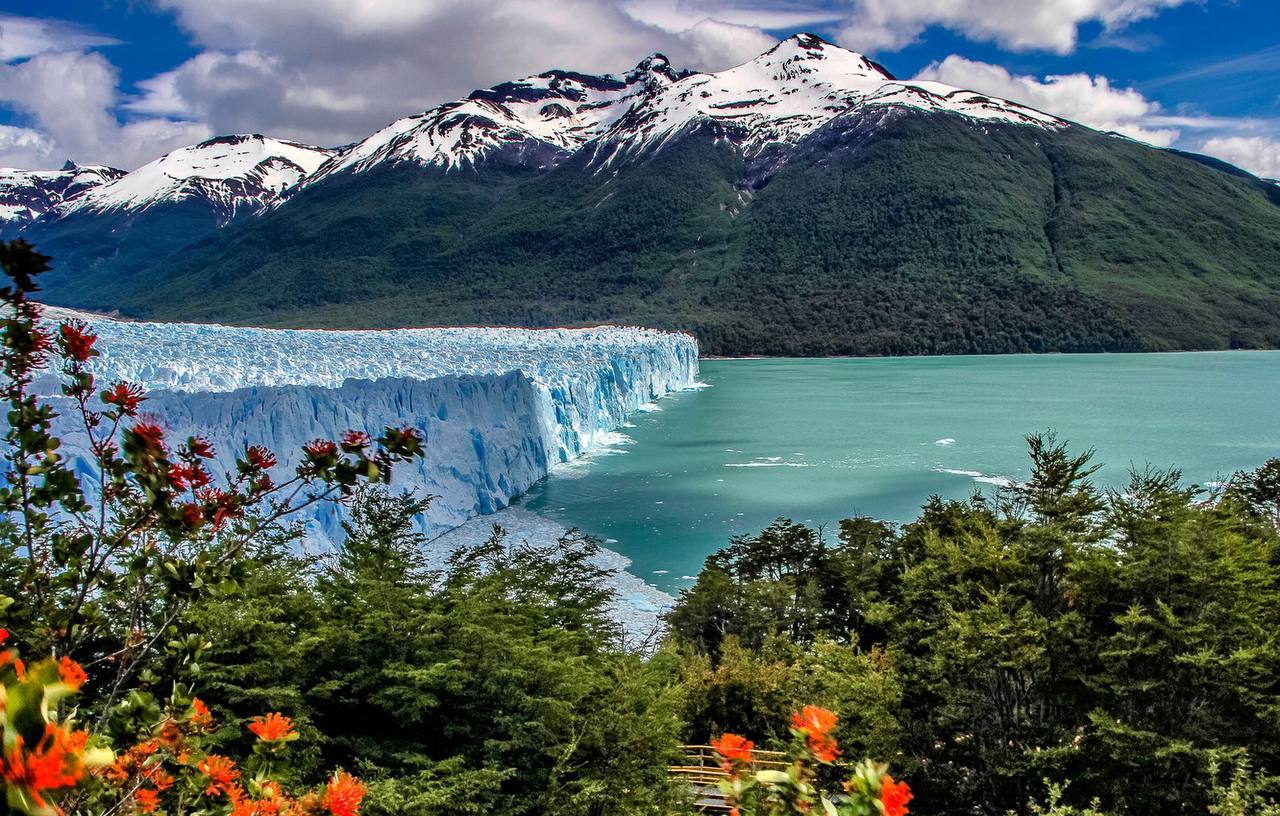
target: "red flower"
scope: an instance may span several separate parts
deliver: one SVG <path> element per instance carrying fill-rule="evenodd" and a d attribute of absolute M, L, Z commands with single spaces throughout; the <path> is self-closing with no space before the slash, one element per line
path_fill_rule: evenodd
<path fill-rule="evenodd" d="M 87 679 L 87 675 L 83 668 L 75 661 L 67 656 L 62 656 L 59 666 L 59 672 L 62 682 L 74 689 L 77 690 L 82 686 Z"/>
<path fill-rule="evenodd" d="M 205 522 L 203 506 L 195 503 L 184 503 L 180 508 L 181 516 L 183 524 L 191 528 L 197 528 Z"/>
<path fill-rule="evenodd" d="M 61 344 L 67 356 L 79 362 L 87 362 L 94 353 L 93 346 L 97 339 L 97 335 L 92 333 L 84 322 L 76 320 L 64 323 L 60 325 Z"/>
<path fill-rule="evenodd" d="M 151 422 L 139 422 L 130 429 L 138 445 L 142 450 L 153 455 L 162 455 L 166 452 L 163 440 L 164 433 L 160 426 Z"/>
<path fill-rule="evenodd" d="M 208 779 L 209 783 L 205 790 L 205 794 L 210 796 L 229 792 L 240 774 L 230 759 L 211 753 L 198 763 L 197 770 Z"/>
<path fill-rule="evenodd" d="M 371 437 L 365 432 L 354 430 L 348 430 L 343 436 L 341 440 L 341 446 L 346 451 L 354 453 L 364 449 L 371 443 Z"/>
<path fill-rule="evenodd" d="M 250 446 L 246 451 L 246 459 L 252 467 L 262 470 L 270 469 L 278 463 L 275 454 L 266 448 L 261 446 Z"/>
<path fill-rule="evenodd" d="M 186 489 L 187 485 L 187 469 L 179 465 L 171 465 L 167 474 L 169 483 L 174 490 L 181 491 Z"/>
<path fill-rule="evenodd" d="M 211 480 L 209 473 L 198 463 L 190 466 L 185 470 L 185 478 L 193 488 L 200 488 L 209 484 Z"/>
<path fill-rule="evenodd" d="M 5 628 L 0 628 L 0 644 L 3 644 L 8 639 L 10 635 L 9 631 Z"/>
<path fill-rule="evenodd" d="M 143 813 L 152 813 L 156 811 L 158 807 L 159 792 L 151 789 L 139 789 L 134 794 L 135 802 L 139 811 Z"/>
<path fill-rule="evenodd" d="M 208 504 L 216 504 L 224 502 L 229 498 L 229 494 L 220 488 L 205 487 L 195 491 L 195 495 L 197 499 Z"/>
<path fill-rule="evenodd" d="M 101 398 L 104 403 L 116 406 L 122 415 L 135 416 L 139 406 L 144 399 L 144 391 L 140 386 L 123 381 L 119 381 L 113 385 L 111 389 L 103 392 Z"/>
<path fill-rule="evenodd" d="M 296 735 L 291 718 L 273 712 L 263 716 L 255 717 L 248 727 L 262 742 L 276 742 L 286 740 Z"/>
<path fill-rule="evenodd" d="M 187 447 L 192 456 L 208 459 L 215 457 L 214 450 L 211 444 L 205 437 L 193 436 L 188 438 Z"/>
<path fill-rule="evenodd" d="M 360 803 L 367 791 L 364 785 L 356 778 L 345 772 L 340 772 L 335 774 L 327 786 L 326 793 L 326 803 L 330 812 L 334 816 L 357 816 Z"/>
<path fill-rule="evenodd" d="M 244 514 L 238 496 L 216 489 L 217 498 L 212 519 L 212 527 L 215 532 L 222 529 L 228 520 L 239 518 Z"/>
<path fill-rule="evenodd" d="M 895 782 L 891 775 L 885 774 L 882 779 L 880 799 L 884 807 L 884 816 L 903 816 L 910 811 L 906 806 L 914 797 L 906 782 Z"/>
<path fill-rule="evenodd" d="M 726 760 L 744 763 L 750 763 L 752 759 L 753 742 L 739 735 L 727 733 L 711 741 L 712 747 L 720 756 Z"/>
<path fill-rule="evenodd" d="M 304 450 L 307 455 L 316 459 L 326 458 L 333 455 L 337 452 L 337 447 L 333 441 L 317 439 L 308 443 L 304 446 Z"/>
<path fill-rule="evenodd" d="M 53 336 L 46 329 L 37 327 L 31 330 L 31 349 L 34 353 L 42 355 L 53 347 L 54 343 Z"/>

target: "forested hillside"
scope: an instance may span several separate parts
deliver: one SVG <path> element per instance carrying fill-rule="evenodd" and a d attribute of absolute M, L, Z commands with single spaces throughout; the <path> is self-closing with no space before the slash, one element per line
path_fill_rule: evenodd
<path fill-rule="evenodd" d="M 145 394 L 135 383 L 97 383 L 90 368 L 99 338 L 79 320 L 44 329 L 30 296 L 48 260 L 21 242 L 0 245 L 11 286 L 1 288 L 8 420 L 0 557 L 0 683 L 6 700 L 0 775 L 11 813 L 106 812 L 335 816 L 597 816 L 608 813 L 690 816 L 696 791 L 668 775 L 684 744 L 716 740 L 731 794 L 748 769 L 752 745 L 788 751 L 791 771 L 761 770 L 754 779 L 785 793 L 785 809 L 749 805 L 746 816 L 811 813 L 817 788 L 830 793 L 838 816 L 905 815 L 937 815 L 1036 813 L 1043 801 L 1055 816 L 1272 815 L 1280 760 L 1276 712 L 1280 710 L 1280 459 L 1210 491 L 1183 485 L 1177 471 L 1136 470 L 1123 491 L 1093 486 L 1094 463 L 1050 434 L 1029 437 L 1030 478 L 964 502 L 925 498 L 919 518 L 901 527 L 855 516 L 831 537 L 783 519 L 714 553 L 668 617 L 669 629 L 638 643 L 609 614 L 609 572 L 594 564 L 595 543 L 572 533 L 557 542 L 510 541 L 501 531 L 432 571 L 414 521 L 428 499 L 390 491 L 391 472 L 424 453 L 417 430 L 387 427 L 376 439 L 359 430 L 307 443 L 295 469 L 277 472 L 277 454 L 254 444 L 238 452 L 234 471 L 215 484 L 213 445 L 199 435 L 177 441 L 143 413 Z M 333 550 L 318 558 L 300 553 L 297 510 L 342 499 L 352 511 Z M 86 475 L 62 457 L 49 421 L 56 408 L 78 418 L 92 442 L 94 472 Z M 52 362 L 64 373 L 64 398 L 34 395 L 30 383 Z"/>
<path fill-rule="evenodd" d="M 549 325 L 612 322 L 691 329 L 710 354 L 895 354 L 1198 349 L 1280 346 L 1280 195 L 1275 187 L 1233 169 L 1080 128 L 1049 130 L 997 123 L 977 126 L 954 115 L 893 108 L 838 116 L 788 152 L 765 153 L 748 162 L 712 125 L 703 125 L 642 159 L 602 168 L 580 153 L 546 171 L 517 160 L 449 170 L 406 163 L 330 177 L 262 216 L 245 218 L 172 256 L 142 245 L 163 262 L 149 265 L 137 252 L 88 264 L 75 259 L 49 277 L 50 301 L 151 317 L 269 325 L 334 327 L 475 324 Z M 82 240 L 54 226 L 45 245 L 57 251 Z"/>

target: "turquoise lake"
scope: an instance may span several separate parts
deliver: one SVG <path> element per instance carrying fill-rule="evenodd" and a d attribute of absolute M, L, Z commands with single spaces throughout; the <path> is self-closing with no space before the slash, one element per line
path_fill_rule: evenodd
<path fill-rule="evenodd" d="M 1280 455 L 1280 351 L 1125 355 L 1043 355 L 863 359 L 706 360 L 700 378 L 709 387 L 664 398 L 657 411 L 637 414 L 624 432 L 632 442 L 558 469 L 521 499 L 518 505 L 599 537 L 633 560 L 632 572 L 669 592 L 689 586 L 705 558 L 738 533 L 754 532 L 781 516 L 828 527 L 853 514 L 907 522 L 931 494 L 956 498 L 1028 475 L 1025 434 L 1052 428 L 1076 450 L 1095 448 L 1099 485 L 1123 486 L 1131 466 L 1179 467 L 1186 483 L 1205 484 Z"/>

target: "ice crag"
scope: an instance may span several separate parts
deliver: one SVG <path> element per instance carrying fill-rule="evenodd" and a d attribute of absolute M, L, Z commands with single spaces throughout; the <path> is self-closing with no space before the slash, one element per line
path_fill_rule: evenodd
<path fill-rule="evenodd" d="M 499 511 L 557 464 L 576 458 L 619 426 L 641 405 L 695 384 L 698 369 L 696 341 L 690 335 L 633 328 L 548 329 L 463 328 L 368 331 L 277 330 L 206 325 L 129 322 L 49 308 L 50 320 L 78 317 L 90 323 L 101 337 L 93 367 L 101 383 L 122 379 L 142 384 L 150 394 L 143 410 L 159 417 L 175 440 L 197 432 L 214 441 L 223 468 L 232 468 L 235 454 L 248 443 L 265 444 L 280 454 L 283 468 L 296 464 L 298 448 L 313 438 L 335 438 L 350 427 L 376 433 L 388 425 L 413 425 L 425 435 L 426 457 L 396 470 L 394 486 L 436 496 L 422 526 L 435 536 L 475 516 Z M 316 536 L 336 533 L 339 511 L 331 507 L 310 518 Z M 45 394 L 58 394 L 58 381 L 51 373 L 36 384 Z M 67 429 L 71 451 L 76 448 L 74 431 Z"/>

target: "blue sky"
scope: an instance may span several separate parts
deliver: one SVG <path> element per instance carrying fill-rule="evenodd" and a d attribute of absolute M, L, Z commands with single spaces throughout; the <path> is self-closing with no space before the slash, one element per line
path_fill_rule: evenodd
<path fill-rule="evenodd" d="M 327 145 L 359 139 L 391 120 L 495 82 L 555 67 L 621 72 L 652 51 L 664 51 L 679 65 L 715 71 L 754 56 L 778 38 L 804 29 L 874 57 L 902 78 L 924 76 L 1020 101 L 1059 115 L 1154 143 L 1216 154 L 1262 175 L 1280 176 L 1280 1 L 1263 0 L 472 0 L 5 0 L 0 7 L 0 166 L 59 166 L 66 158 L 134 167 L 174 147 L 219 133 L 255 131 Z"/>

